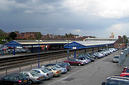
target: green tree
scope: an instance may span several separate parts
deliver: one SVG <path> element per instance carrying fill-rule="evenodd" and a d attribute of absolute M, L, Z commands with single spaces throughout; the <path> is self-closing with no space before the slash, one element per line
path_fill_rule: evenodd
<path fill-rule="evenodd" d="M 123 43 L 128 43 L 128 39 L 126 35 L 123 35 Z"/>
<path fill-rule="evenodd" d="M 123 43 L 127 44 L 126 45 L 127 47 L 128 43 L 128 39 L 126 35 L 123 35 Z"/>
<path fill-rule="evenodd" d="M 41 32 L 39 32 L 35 34 L 37 40 L 38 38 L 38 40 L 41 39 L 42 35 Z"/>
<path fill-rule="evenodd" d="M 6 43 L 7 39 L 7 35 L 6 32 L 4 32 L 1 28 L 0 31 L 0 44 L 2 44 Z"/>
<path fill-rule="evenodd" d="M 4 34 L 5 33 L 1 28 L 0 30 L 0 34 Z"/>
<path fill-rule="evenodd" d="M 9 37 L 9 39 L 15 40 L 17 36 L 18 35 L 14 32 L 11 32 L 8 37 Z"/>

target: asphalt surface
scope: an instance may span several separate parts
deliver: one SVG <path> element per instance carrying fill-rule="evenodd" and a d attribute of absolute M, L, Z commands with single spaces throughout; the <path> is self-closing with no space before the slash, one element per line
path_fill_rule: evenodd
<path fill-rule="evenodd" d="M 69 72 L 60 76 L 60 77 L 53 78 L 50 80 L 43 81 L 43 82 L 39 84 L 37 85 L 97 85 L 101 85 L 102 82 L 106 80 L 107 77 L 115 75 L 119 75 L 121 73 L 122 67 L 120 67 L 117 63 L 113 63 L 112 60 L 113 56 L 119 53 L 120 52 L 116 52 L 112 54 L 103 58 L 99 59 L 94 62 L 88 64 L 84 66 L 72 66 L 72 70 Z M 35 85 L 36 85 L 38 84 L 34 84 Z"/>

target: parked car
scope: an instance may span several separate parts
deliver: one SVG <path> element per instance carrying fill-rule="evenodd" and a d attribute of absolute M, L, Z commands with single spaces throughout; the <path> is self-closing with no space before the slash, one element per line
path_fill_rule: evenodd
<path fill-rule="evenodd" d="M 52 75 L 56 77 L 61 75 L 61 70 L 60 70 L 57 68 L 53 66 L 48 66 L 46 67 L 49 71 L 53 72 L 54 75 Z M 44 67 L 43 65 L 42 67 Z"/>
<path fill-rule="evenodd" d="M 99 53 L 101 52 L 97 52 L 93 54 L 95 56 L 99 59 L 105 56 L 103 55 L 105 54 Z"/>
<path fill-rule="evenodd" d="M 92 62 L 96 61 L 95 60 L 95 56 L 92 55 L 88 53 L 87 55 L 87 59 L 88 57 L 91 61 Z"/>
<path fill-rule="evenodd" d="M 123 71 L 122 72 L 122 73 L 127 72 L 129 72 L 129 68 L 128 67 L 124 67 Z"/>
<path fill-rule="evenodd" d="M 45 67 L 49 66 L 53 66 L 60 70 L 61 70 L 62 75 L 63 73 L 67 73 L 67 69 L 56 64 L 48 64 L 46 65 L 45 66 Z"/>
<path fill-rule="evenodd" d="M 85 57 L 78 57 L 78 60 L 80 60 L 86 64 L 90 63 L 91 61 L 91 60 Z"/>
<path fill-rule="evenodd" d="M 71 65 L 79 65 L 77 66 L 85 65 L 85 63 L 81 61 L 75 60 L 77 59 L 68 59 L 70 60 L 66 60 L 63 62 L 69 63 Z"/>
<path fill-rule="evenodd" d="M 53 77 L 53 73 L 48 70 L 49 69 L 43 68 L 38 68 L 36 69 L 32 69 L 32 71 L 34 71 L 42 75 L 44 75 L 45 79 L 49 79 Z"/>
<path fill-rule="evenodd" d="M 120 75 L 122 77 L 129 77 L 129 68 L 125 67 Z"/>
<path fill-rule="evenodd" d="M 114 56 L 112 61 L 115 63 L 118 63 L 119 61 L 119 55 L 116 55 Z"/>
<path fill-rule="evenodd" d="M 127 77 L 114 76 L 110 77 L 108 77 L 106 81 L 107 82 L 102 82 L 102 85 L 129 85 L 129 78 Z"/>
<path fill-rule="evenodd" d="M 19 73 L 14 73 L 12 74 L 7 75 L 3 77 L 2 77 L 0 81 L 0 85 L 31 85 L 32 83 L 30 79 L 23 74 Z"/>
<path fill-rule="evenodd" d="M 63 62 L 57 62 L 56 64 L 62 67 L 67 69 L 67 71 L 70 71 L 71 69 L 71 65 L 69 63 Z"/>
<path fill-rule="evenodd" d="M 45 77 L 42 75 L 34 71 L 22 71 L 24 72 L 19 72 L 23 74 L 27 77 L 33 82 L 31 83 L 39 83 L 43 80 L 44 80 Z"/>

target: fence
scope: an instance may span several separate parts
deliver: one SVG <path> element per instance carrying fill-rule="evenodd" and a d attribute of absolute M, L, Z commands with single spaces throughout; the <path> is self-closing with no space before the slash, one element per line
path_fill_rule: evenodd
<path fill-rule="evenodd" d="M 129 67 L 129 47 L 125 48 L 127 49 L 122 50 L 122 52 L 121 52 L 119 60 L 119 64 L 124 67 Z"/>

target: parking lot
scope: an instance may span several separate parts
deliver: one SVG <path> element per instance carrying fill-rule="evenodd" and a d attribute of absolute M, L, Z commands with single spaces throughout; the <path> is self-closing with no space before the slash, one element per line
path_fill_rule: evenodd
<path fill-rule="evenodd" d="M 98 59 L 94 62 L 87 64 L 89 65 L 81 66 L 72 66 L 72 70 L 69 72 L 60 76 L 60 77 L 53 78 L 49 80 L 46 80 L 39 84 L 37 85 L 101 85 L 102 82 L 106 80 L 107 77 L 115 75 L 119 75 L 121 72 L 121 68 L 123 67 L 120 67 L 117 63 L 113 63 L 112 60 L 113 56 L 120 53 L 119 51 L 116 52 L 110 55 L 100 59 Z M 36 85 L 38 84 L 33 84 Z"/>

